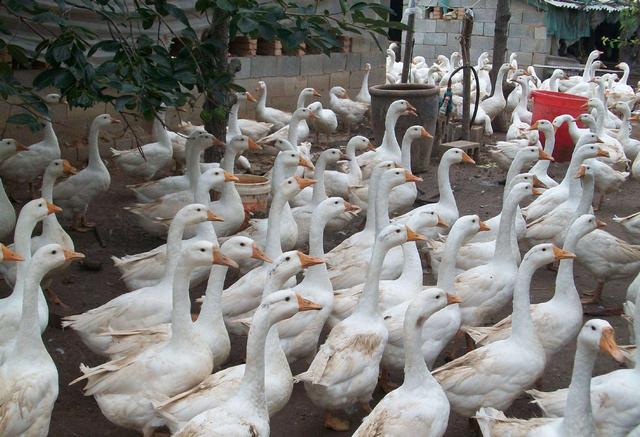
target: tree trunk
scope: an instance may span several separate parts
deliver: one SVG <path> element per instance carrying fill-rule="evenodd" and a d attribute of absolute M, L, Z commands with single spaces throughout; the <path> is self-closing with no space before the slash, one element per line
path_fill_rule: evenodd
<path fill-rule="evenodd" d="M 505 54 L 507 50 L 507 39 L 510 17 L 511 19 L 510 6 L 510 0 L 498 0 L 496 12 L 494 37 L 493 54 L 492 63 L 493 67 L 490 73 L 492 88 L 494 91 L 496 88 L 496 80 L 498 72 L 501 66 L 505 61 Z"/>
<path fill-rule="evenodd" d="M 228 116 L 231 107 L 236 101 L 235 95 L 221 86 L 206 90 L 203 110 L 206 115 L 203 119 L 206 130 L 222 141 L 225 141 Z M 221 43 L 215 46 L 212 64 L 221 71 L 228 71 L 231 76 L 231 81 L 240 68 L 240 61 L 228 62 L 229 30 L 229 16 L 224 11 L 215 9 L 212 14 L 211 26 L 204 32 L 202 39 L 212 38 Z M 220 162 L 225 150 L 212 146 L 205 153 L 205 162 Z"/>

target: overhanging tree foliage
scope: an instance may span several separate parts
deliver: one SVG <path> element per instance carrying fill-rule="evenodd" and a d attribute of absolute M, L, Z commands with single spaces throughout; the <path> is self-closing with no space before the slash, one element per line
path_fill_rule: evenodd
<path fill-rule="evenodd" d="M 20 83 L 13 75 L 13 66 L 7 62 L 0 62 L 0 95 L 14 105 L 20 106 L 25 111 L 12 115 L 7 122 L 27 125 L 33 129 L 39 128 L 38 117 L 48 117 L 48 109 L 37 92 L 48 87 L 56 88 L 71 107 L 87 108 L 99 103 L 110 103 L 123 115 L 140 115 L 147 119 L 153 118 L 162 104 L 169 106 L 194 105 L 199 96 L 206 98 L 201 116 L 208 130 L 217 135 L 223 135 L 229 108 L 233 102 L 233 91 L 242 90 L 233 81 L 240 64 L 228 61 L 228 41 L 238 35 L 281 40 L 284 48 L 296 48 L 302 43 L 327 53 L 340 45 L 340 36 L 347 32 L 370 35 L 378 43 L 376 36 L 385 36 L 389 27 L 404 27 L 399 23 L 389 21 L 390 8 L 374 2 L 339 0 L 335 11 L 320 8 L 317 1 L 303 3 L 284 0 L 261 2 L 257 0 L 197 0 L 194 7 L 198 18 L 207 17 L 208 27 L 198 34 L 193 26 L 194 17 L 190 17 L 180 8 L 166 0 L 57 0 L 54 7 L 49 3 L 31 0 L 4 0 L 1 5 L 4 15 L 30 29 L 41 41 L 33 52 L 13 43 L 10 22 L 0 20 L 0 49 L 4 49 L 11 55 L 14 64 L 29 66 L 37 62 L 44 62 L 44 68 L 31 84 Z M 95 32 L 73 20 L 73 14 L 79 12 L 94 16 L 107 25 L 109 37 L 99 37 Z M 171 36 L 170 42 L 163 41 L 159 35 L 168 31 Z M 92 56 L 107 53 L 96 60 Z"/>

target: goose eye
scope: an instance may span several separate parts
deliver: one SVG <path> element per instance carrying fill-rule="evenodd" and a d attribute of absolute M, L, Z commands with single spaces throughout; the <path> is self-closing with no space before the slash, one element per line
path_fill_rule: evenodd
<path fill-rule="evenodd" d="M 285 301 L 288 301 L 286 302 L 290 301 L 290 297 L 289 296 L 285 298 Z"/>
<path fill-rule="evenodd" d="M 201 212 L 201 208 L 197 208 L 197 212 Z"/>
<path fill-rule="evenodd" d="M 293 182 L 289 181 L 288 180 L 288 184 L 291 184 Z"/>
<path fill-rule="evenodd" d="M 396 230 L 396 233 L 400 233 L 401 231 L 400 230 Z"/>
<path fill-rule="evenodd" d="M 57 254 L 57 250 L 54 250 L 51 252 L 53 255 Z"/>
<path fill-rule="evenodd" d="M 205 252 L 205 249 L 203 248 L 200 249 L 201 252 Z"/>
<path fill-rule="evenodd" d="M 290 257 L 288 255 L 285 259 L 285 261 L 290 261 Z"/>
<path fill-rule="evenodd" d="M 37 206 L 39 207 L 42 207 L 43 205 L 41 203 Z"/>
<path fill-rule="evenodd" d="M 476 223 L 476 220 L 474 219 L 473 218 L 472 223 Z"/>
<path fill-rule="evenodd" d="M 240 246 L 244 247 L 246 245 L 244 244 L 246 243 L 242 242 L 241 241 Z"/>
<path fill-rule="evenodd" d="M 337 204 L 340 202 L 336 201 L 334 203 L 335 205 L 339 205 Z"/>
<path fill-rule="evenodd" d="M 591 326 L 591 329 L 594 331 L 596 331 L 596 327 L 595 326 Z"/>
<path fill-rule="evenodd" d="M 542 251 L 545 252 L 546 250 L 546 248 L 543 248 Z"/>
<path fill-rule="evenodd" d="M 440 299 L 440 295 L 436 295 L 436 299 Z"/>

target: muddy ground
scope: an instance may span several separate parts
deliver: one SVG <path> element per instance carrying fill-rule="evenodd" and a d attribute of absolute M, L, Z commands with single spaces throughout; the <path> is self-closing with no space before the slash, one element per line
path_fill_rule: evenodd
<path fill-rule="evenodd" d="M 79 375 L 78 364 L 96 365 L 104 360 L 91 353 L 72 330 L 63 331 L 59 325 L 60 317 L 89 310 L 127 291 L 110 259 L 112 255 L 118 256 L 146 251 L 164 242 L 144 234 L 135 219 L 122 208 L 134 201 L 134 196 L 125 186 L 133 182 L 112 167 L 112 183 L 110 191 L 91 204 L 89 219 L 97 222 L 106 247 L 101 247 L 93 233 L 71 233 L 78 251 L 84 252 L 97 270 L 89 270 L 78 263 L 55 279 L 53 287 L 63 301 L 72 306 L 71 311 L 53 306 L 50 326 L 44 334 L 44 341 L 58 367 L 60 379 L 60 392 L 51 421 L 50 436 L 135 437 L 137 433 L 116 427 L 104 418 L 93 399 L 82 395 L 82 385 L 68 386 L 69 382 Z M 483 152 L 478 166 L 460 165 L 452 167 L 451 178 L 461 215 L 473 213 L 487 219 L 499 212 L 503 187 L 499 182 L 504 179 L 504 173 L 491 165 Z M 345 436 L 351 434 L 326 431 L 322 426 L 322 412 L 308 400 L 301 385 L 297 385 L 288 406 L 271 420 L 272 436 Z M 637 182 L 629 181 L 621 192 L 608 196 L 598 217 L 609 224 L 608 230 L 618 236 L 625 238 L 623 229 L 611 220 L 613 215 L 623 216 L 640 210 L 640 201 L 636 195 L 640 187 Z M 548 363 L 543 384 L 545 391 L 568 386 L 575 345 L 571 344 L 566 350 Z M 532 302 L 540 302 L 550 298 L 553 288 L 555 273 L 542 268 L 535 276 L 532 286 Z M 621 305 L 630 280 L 616 281 L 607 284 L 604 295 L 605 305 Z M 420 196 L 422 200 L 437 201 L 437 189 L 435 178 L 437 162 L 432 162 L 429 172 L 421 175 L 425 180 L 418 185 L 424 194 Z M 525 418 L 541 415 L 539 410 L 522 397 L 507 411 L 508 415 Z M 459 436 L 472 435 L 466 420 L 452 412 L 446 436 Z M 245 339 L 232 337 L 232 353 L 227 366 L 241 363 L 244 356 Z M 628 332 L 626 324 L 620 316 L 608 319 L 616 329 L 616 336 L 620 344 L 628 343 Z M 579 266 L 575 270 L 575 279 L 579 290 L 588 290 L 594 283 L 589 273 Z M 618 368 L 612 359 L 604 356 L 599 358 L 595 370 L 596 375 Z M 550 173 L 558 180 L 562 177 L 567 164 L 552 164 Z M 326 235 L 326 251 L 338 244 L 345 235 Z M 352 415 L 352 431 L 358 426 L 361 415 Z M 294 375 L 304 370 L 304 363 L 293 365 Z M 436 283 L 430 274 L 425 274 L 425 284 Z M 13 193 L 19 198 L 25 198 L 27 191 L 20 190 Z M 0 283 L 0 294 L 6 295 L 7 291 L 5 284 Z M 203 289 L 192 290 L 192 297 L 200 296 Z M 376 391 L 376 401 L 383 395 L 380 391 Z M 355 223 L 351 232 L 361 223 Z"/>

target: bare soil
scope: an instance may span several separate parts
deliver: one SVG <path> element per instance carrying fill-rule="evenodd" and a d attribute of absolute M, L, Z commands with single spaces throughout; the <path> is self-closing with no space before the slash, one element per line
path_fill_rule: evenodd
<path fill-rule="evenodd" d="M 146 251 L 164 242 L 144 233 L 135 220 L 123 207 L 136 201 L 126 185 L 134 182 L 112 167 L 112 183 L 110 191 L 91 204 L 89 219 L 97 222 L 105 247 L 101 246 L 93 233 L 71 233 L 77 250 L 86 254 L 92 269 L 77 263 L 54 280 L 53 288 L 63 301 L 73 307 L 69 311 L 53 306 L 50 326 L 44 334 L 44 341 L 59 370 L 60 392 L 51 422 L 50 436 L 128 437 L 139 435 L 135 432 L 118 428 L 105 419 L 92 398 L 83 396 L 81 384 L 69 386 L 69 382 L 80 375 L 78 367 L 80 363 L 96 365 L 104 360 L 88 350 L 73 331 L 63 331 L 59 324 L 61 316 L 82 312 L 98 306 L 127 291 L 110 259 L 112 255 L 118 256 Z M 488 219 L 499 212 L 503 187 L 499 182 L 504 179 L 504 172 L 490 165 L 484 153 L 478 166 L 458 165 L 452 168 L 451 178 L 461 215 L 474 213 Z M 324 429 L 322 412 L 308 400 L 301 385 L 297 385 L 287 407 L 271 419 L 272 436 L 345 436 L 351 434 L 332 432 Z M 640 187 L 636 181 L 629 181 L 623 186 L 623 191 L 609 196 L 597 216 L 609 224 L 608 231 L 624 239 L 623 229 L 610 219 L 615 214 L 621 216 L 639 211 L 640 203 L 636 195 Z M 575 345 L 571 344 L 568 348 L 548 363 L 542 389 L 549 390 L 569 385 Z M 532 285 L 532 302 L 540 302 L 551 298 L 556 273 L 543 268 L 536 273 Z M 614 281 L 607 284 L 604 295 L 606 306 L 621 305 L 630 279 L 623 281 Z M 425 193 L 419 198 L 432 201 L 437 200 L 436 165 L 435 159 L 419 187 Z M 524 418 L 539 416 L 541 412 L 523 397 L 507 411 L 508 415 Z M 473 435 L 466 419 L 451 412 L 447 436 Z M 227 366 L 241 363 L 244 356 L 245 338 L 232 338 L 232 354 Z M 594 279 L 582 267 L 576 266 L 575 279 L 579 290 L 587 290 L 594 285 Z M 626 324 L 621 317 L 607 318 L 616 329 L 616 336 L 620 344 L 628 344 L 628 332 Z M 603 356 L 598 359 L 594 374 L 602 374 L 618 368 L 612 359 Z M 552 164 L 551 172 L 557 181 L 563 176 L 567 164 Z M 346 236 L 342 235 L 326 235 L 326 250 L 330 249 Z M 352 415 L 352 432 L 358 426 L 362 413 Z M 296 363 L 293 367 L 294 375 L 304 370 L 305 363 Z M 24 199 L 28 194 L 25 189 L 13 192 L 16 197 Z M 425 284 L 435 283 L 431 274 L 425 274 Z M 0 283 L 0 294 L 5 295 L 9 292 L 5 284 Z M 192 291 L 192 297 L 201 296 L 202 288 Z M 377 401 L 384 395 L 378 390 L 375 394 Z M 254 156 L 251 162 L 260 163 L 260 159 Z M 359 223 L 348 231 L 353 232 Z"/>

